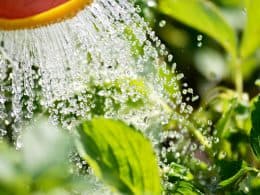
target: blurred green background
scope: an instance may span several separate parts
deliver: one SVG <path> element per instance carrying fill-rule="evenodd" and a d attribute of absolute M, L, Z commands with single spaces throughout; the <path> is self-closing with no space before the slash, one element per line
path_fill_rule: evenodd
<path fill-rule="evenodd" d="M 163 10 L 159 8 L 159 4 L 165 0 L 138 0 L 138 4 L 142 9 L 142 16 L 148 21 L 159 37 L 173 55 L 179 71 L 185 73 L 185 80 L 202 97 L 207 97 L 207 92 L 217 86 L 224 86 L 230 88 L 235 88 L 234 84 L 232 81 L 232 76 L 234 69 L 229 63 L 229 55 L 218 42 L 205 34 L 191 27 L 184 24 L 175 18 L 164 14 Z M 246 5 L 247 1 L 245 0 L 208 0 L 217 6 L 227 23 L 230 24 L 236 33 L 239 41 L 241 40 L 243 29 L 245 28 L 247 15 Z M 258 48 L 254 55 L 250 57 L 242 67 L 242 71 L 244 83 L 244 90 L 249 93 L 251 97 L 255 96 L 260 89 L 255 85 L 255 81 L 260 77 L 260 53 Z M 186 13 L 188 17 L 192 20 L 192 13 Z M 174 13 L 174 6 L 168 8 Z M 171 5 L 170 0 L 168 5 Z"/>

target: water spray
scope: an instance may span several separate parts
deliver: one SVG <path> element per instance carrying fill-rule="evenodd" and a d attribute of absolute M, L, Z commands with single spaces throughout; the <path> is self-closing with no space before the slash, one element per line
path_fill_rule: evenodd
<path fill-rule="evenodd" d="M 164 45 L 156 44 L 161 48 L 159 53 L 157 48 L 153 46 L 153 42 L 159 42 L 159 40 L 138 13 L 133 2 L 126 0 L 37 0 L 1 0 L 0 5 L 0 126 L 2 136 L 6 136 L 11 129 L 13 142 L 19 141 L 21 128 L 25 122 L 33 118 L 39 109 L 48 112 L 51 120 L 57 124 L 61 124 L 64 128 L 71 129 L 77 124 L 77 119 L 82 118 L 90 119 L 96 115 L 103 115 L 108 118 L 117 118 L 146 131 L 152 123 L 168 120 L 164 117 L 165 110 L 156 96 L 163 96 L 161 91 L 164 80 L 160 79 L 162 61 L 158 60 L 160 55 L 168 55 Z M 172 80 L 173 84 L 178 81 Z"/>
<path fill-rule="evenodd" d="M 192 154 L 196 152 L 199 144 L 195 143 L 191 145 L 193 138 L 190 133 L 203 145 L 204 150 L 210 148 L 209 142 L 202 134 L 202 127 L 199 132 L 189 120 L 193 108 L 187 102 L 192 102 L 198 99 L 186 82 L 180 88 L 180 81 L 185 75 L 177 72 L 173 57 L 138 12 L 133 2 L 129 0 L 0 0 L 0 139 L 7 136 L 19 149 L 22 145 L 21 138 L 22 126 L 32 119 L 35 115 L 43 112 L 48 113 L 52 122 L 70 130 L 78 124 L 79 119 L 85 119 L 89 120 L 98 115 L 108 118 L 118 119 L 134 126 L 151 139 L 155 147 L 165 142 L 169 147 L 163 147 L 159 154 L 163 160 L 159 164 L 167 168 L 167 151 L 172 152 L 174 158 L 179 160 L 182 155 L 186 161 L 192 159 Z M 159 131 L 166 127 L 168 131 Z M 192 150 L 189 148 L 193 148 L 190 156 L 186 155 Z M 185 94 L 186 100 L 182 101 Z M 166 65 L 172 64 L 171 68 Z"/>
<path fill-rule="evenodd" d="M 67 18 L 70 18 L 74 16 L 81 10 L 85 7 L 91 4 L 93 0 L 32 0 L 0 0 L 0 29 L 11 30 L 23 29 L 28 28 L 33 28 L 41 26 L 50 24 L 61 21 Z"/>
<path fill-rule="evenodd" d="M 192 111 L 192 107 L 185 103 L 179 85 L 179 80 L 183 78 L 183 74 L 179 74 L 175 69 L 172 55 L 168 53 L 167 49 L 140 15 L 133 2 L 128 0 L 95 0 L 92 4 L 92 0 L 14 0 L 1 0 L 0 5 L 0 137 L 10 136 L 10 128 L 12 133 L 12 139 L 18 147 L 23 124 L 31 119 L 42 110 L 48 113 L 52 122 L 61 125 L 66 129 L 73 129 L 79 119 L 91 119 L 97 115 L 102 115 L 108 118 L 119 119 L 140 129 L 153 140 L 158 133 L 159 126 L 165 125 L 171 120 L 177 121 L 178 128 L 183 130 L 185 135 L 187 127 L 185 120 Z M 187 87 L 185 94 L 189 93 L 193 101 L 193 92 Z M 172 69 L 168 69 L 167 63 L 173 63 Z M 167 84 L 170 90 L 163 90 Z"/>

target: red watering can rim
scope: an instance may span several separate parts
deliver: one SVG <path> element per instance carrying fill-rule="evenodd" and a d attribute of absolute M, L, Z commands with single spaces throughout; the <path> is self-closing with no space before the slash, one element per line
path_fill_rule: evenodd
<path fill-rule="evenodd" d="M 13 19 L 23 18 L 35 15 L 51 9 L 67 2 L 69 1 L 67 0 L 1 0 L 0 3 L 0 18 Z"/>
<path fill-rule="evenodd" d="M 44 25 L 47 25 L 75 15 L 78 11 L 82 9 L 86 6 L 91 4 L 94 0 L 0 0 L 0 29 L 5 30 L 14 30 L 28 28 L 33 28 Z"/>

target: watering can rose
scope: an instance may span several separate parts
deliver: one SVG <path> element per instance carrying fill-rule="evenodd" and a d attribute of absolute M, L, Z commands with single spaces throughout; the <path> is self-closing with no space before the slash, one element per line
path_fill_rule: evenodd
<path fill-rule="evenodd" d="M 93 0 L 0 0 L 0 29 L 11 30 L 21 29 L 28 28 L 34 28 L 39 26 L 46 25 L 74 16 L 75 14 L 86 6 L 91 4 Z"/>

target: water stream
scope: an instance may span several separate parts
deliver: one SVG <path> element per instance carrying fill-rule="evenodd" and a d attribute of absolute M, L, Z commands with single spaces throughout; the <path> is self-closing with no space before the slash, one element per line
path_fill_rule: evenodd
<path fill-rule="evenodd" d="M 91 118 L 98 103 L 103 105 L 102 110 L 95 114 L 102 114 L 108 117 L 120 118 L 142 129 L 148 128 L 150 119 L 165 114 L 161 99 L 167 103 L 168 98 L 163 90 L 164 82 L 171 82 L 175 92 L 170 95 L 176 99 L 177 104 L 182 104 L 182 97 L 178 87 L 177 80 L 183 78 L 182 73 L 169 80 L 162 79 L 161 74 L 167 74 L 166 63 L 162 60 L 169 55 L 164 46 L 138 14 L 133 4 L 126 0 L 96 0 L 92 5 L 81 12 L 74 18 L 60 23 L 35 29 L 28 29 L 16 31 L 0 31 L 0 38 L 0 116 L 2 133 L 6 132 L 4 127 L 13 121 L 14 138 L 19 134 L 21 122 L 32 117 L 39 107 L 47 108 L 54 122 L 62 122 L 65 127 L 70 128 L 75 120 L 80 117 Z M 129 102 L 134 106 L 141 101 L 146 101 L 137 109 L 127 109 Z M 116 104 L 121 106 L 117 110 L 113 110 Z M 6 113 L 11 105 L 12 113 Z M 167 58 L 172 62 L 172 55 Z M 157 48 L 153 46 L 154 42 Z M 147 93 L 143 93 L 144 89 Z"/>

